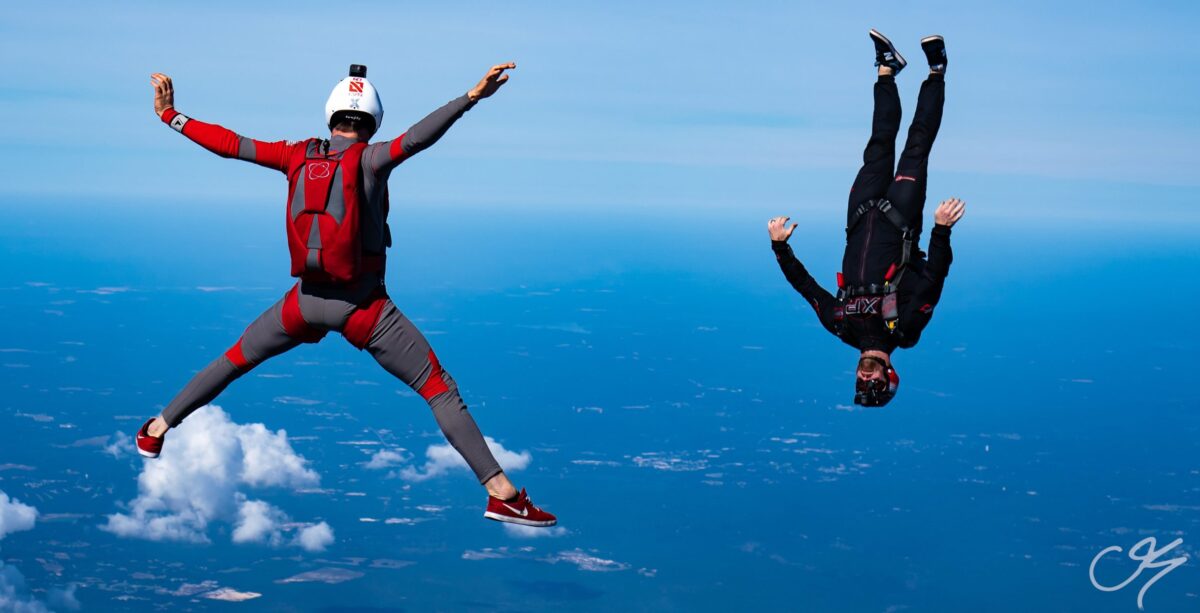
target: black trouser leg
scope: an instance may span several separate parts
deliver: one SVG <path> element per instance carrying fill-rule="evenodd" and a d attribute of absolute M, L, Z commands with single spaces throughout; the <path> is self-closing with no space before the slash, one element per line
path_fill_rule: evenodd
<path fill-rule="evenodd" d="M 945 93 L 945 82 L 941 74 L 930 77 L 922 84 L 916 109 L 906 142 L 897 167 L 895 180 L 887 191 L 887 199 L 901 211 L 919 236 L 922 226 L 930 151 L 938 133 L 942 118 Z"/>
<path fill-rule="evenodd" d="M 884 197 L 892 181 L 895 162 L 895 141 L 900 128 L 901 106 L 897 87 L 893 77 L 881 77 L 874 85 L 874 108 L 872 122 L 872 133 L 863 155 L 863 165 L 856 177 L 849 196 L 848 211 L 848 220 L 858 205 L 866 201 Z"/>

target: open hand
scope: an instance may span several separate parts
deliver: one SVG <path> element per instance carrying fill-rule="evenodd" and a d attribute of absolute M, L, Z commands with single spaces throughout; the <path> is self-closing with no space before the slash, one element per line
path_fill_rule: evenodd
<path fill-rule="evenodd" d="M 965 202 L 956 198 L 951 198 L 940 203 L 935 213 L 935 221 L 937 225 L 942 225 L 948 227 L 953 227 L 962 217 L 965 211 Z"/>
<path fill-rule="evenodd" d="M 468 92 L 468 96 L 472 102 L 491 96 L 508 80 L 509 76 L 503 71 L 517 68 L 516 64 L 512 62 L 500 64 L 491 67 L 487 74 L 483 77 L 475 87 Z"/>
<path fill-rule="evenodd" d="M 798 225 L 794 223 L 788 228 L 787 223 L 791 217 L 783 216 L 771 219 L 768 223 L 768 228 L 772 241 L 781 242 L 786 242 L 790 237 Z"/>
<path fill-rule="evenodd" d="M 156 114 L 161 117 L 164 112 L 168 109 L 173 108 L 173 85 L 169 76 L 161 73 L 152 73 L 151 78 L 152 84 L 154 88 L 154 109 Z"/>

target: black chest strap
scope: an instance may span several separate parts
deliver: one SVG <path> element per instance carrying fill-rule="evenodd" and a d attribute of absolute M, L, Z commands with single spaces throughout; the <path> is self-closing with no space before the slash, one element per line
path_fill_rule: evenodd
<path fill-rule="evenodd" d="M 904 270 L 894 265 L 889 270 L 883 284 L 872 284 L 854 287 L 845 287 L 843 274 L 838 273 L 839 286 L 834 309 L 834 331 L 837 336 L 844 338 L 845 328 L 845 320 L 848 315 L 863 317 L 879 316 L 883 321 L 886 328 L 892 335 L 902 338 L 903 334 L 897 324 L 899 319 L 897 289 L 899 279 Z M 899 268 L 900 274 L 895 274 Z"/>

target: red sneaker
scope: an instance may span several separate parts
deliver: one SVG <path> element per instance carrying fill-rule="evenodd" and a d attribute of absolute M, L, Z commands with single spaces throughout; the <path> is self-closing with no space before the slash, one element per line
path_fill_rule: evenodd
<path fill-rule="evenodd" d="M 554 526 L 557 522 L 556 517 L 534 505 L 527 496 L 526 492 L 523 487 L 515 500 L 506 501 L 490 496 L 484 517 L 493 520 L 529 526 L 542 527 Z"/>
<path fill-rule="evenodd" d="M 162 437 L 153 437 L 148 434 L 148 428 L 155 418 L 151 418 L 141 427 L 136 436 L 136 443 L 139 454 L 148 458 L 157 458 L 161 451 L 165 437 L 165 433 Z"/>

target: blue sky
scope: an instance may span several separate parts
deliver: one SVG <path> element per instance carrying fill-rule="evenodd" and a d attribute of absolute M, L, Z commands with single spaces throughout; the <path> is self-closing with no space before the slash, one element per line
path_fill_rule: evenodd
<path fill-rule="evenodd" d="M 1188 193 L 1200 180 L 1190 167 L 1198 152 L 1200 102 L 1187 39 L 1176 26 L 1196 20 L 1198 9 L 1191 3 L 927 3 L 901 9 L 893 3 L 543 3 L 467 4 L 358 3 L 342 12 L 317 3 L 24 3 L 0 25 L 5 72 L 0 108 L 15 118 L 36 110 L 39 121 L 15 121 L 9 128 L 19 146 L 0 153 L 10 178 L 0 190 L 5 201 L 32 196 L 77 196 L 275 204 L 281 183 L 272 173 L 215 159 L 154 122 L 147 74 L 161 70 L 175 77 L 181 111 L 262 139 L 293 139 L 321 133 L 323 99 L 351 62 L 366 63 L 386 105 L 385 134 L 394 135 L 446 100 L 468 89 L 491 63 L 515 59 L 520 65 L 508 87 L 472 113 L 393 188 L 398 197 L 426 205 L 682 213 L 804 213 L 839 208 L 865 139 L 870 106 L 871 48 L 864 32 L 873 25 L 891 36 L 913 64 L 900 81 L 906 110 L 911 110 L 922 71 L 918 38 L 933 31 L 946 35 L 951 61 L 946 119 L 934 156 L 931 198 L 955 193 L 975 205 L 972 216 L 1044 215 L 1048 211 L 1129 216 L 1129 198 L 1154 193 L 1150 206 L 1194 216 Z"/>

